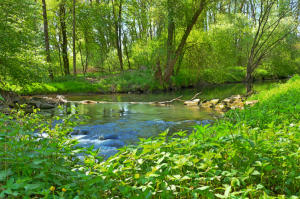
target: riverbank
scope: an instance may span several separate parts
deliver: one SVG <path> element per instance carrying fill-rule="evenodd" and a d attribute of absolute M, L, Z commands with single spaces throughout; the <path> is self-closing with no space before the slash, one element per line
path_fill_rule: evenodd
<path fill-rule="evenodd" d="M 243 110 L 233 110 L 226 113 L 224 117 L 210 126 L 196 126 L 197 131 L 186 137 L 186 132 L 178 132 L 172 138 L 166 137 L 167 131 L 156 138 L 142 139 L 140 145 L 133 147 L 125 147 L 115 156 L 104 162 L 94 163 L 102 159 L 90 149 L 74 149 L 75 142 L 70 142 L 67 135 L 72 130 L 67 127 L 75 121 L 72 117 L 62 118 L 64 122 L 52 128 L 44 123 L 42 116 L 34 114 L 28 115 L 19 112 L 9 116 L 1 115 L 0 126 L 0 147 L 7 149 L 0 151 L 1 162 L 0 167 L 0 197 L 16 197 L 20 196 L 53 198 L 57 196 L 64 198 L 114 197 L 127 198 L 145 198 L 149 197 L 174 198 L 253 198 L 266 197 L 297 198 L 300 194 L 300 154 L 299 150 L 300 146 L 300 76 L 295 76 L 286 83 L 278 85 L 268 91 L 264 91 L 251 97 L 251 99 L 260 101 L 252 107 L 247 107 Z M 47 133 L 49 137 L 41 139 L 33 133 L 37 130 L 41 130 Z M 83 162 L 75 158 L 77 154 L 88 153 Z"/>
<path fill-rule="evenodd" d="M 133 70 L 129 71 L 125 71 L 122 73 L 105 75 L 97 74 L 92 74 L 64 77 L 60 77 L 42 82 L 38 82 L 20 86 L 8 84 L 8 89 L 16 92 L 21 95 L 38 95 L 61 94 L 91 93 L 103 94 L 118 93 L 148 93 L 175 90 L 180 90 L 186 88 L 191 88 L 209 86 L 226 84 L 231 83 L 240 83 L 244 81 L 244 71 L 240 74 L 232 74 L 228 73 L 227 75 L 222 81 L 213 79 L 202 79 L 200 83 L 199 80 L 189 79 L 189 76 L 181 77 L 174 77 L 171 85 L 163 85 L 153 77 L 153 74 L 149 71 L 144 71 Z M 255 77 L 256 81 L 273 80 L 278 80 L 278 77 L 272 77 L 264 71 L 258 70 L 258 71 Z"/>

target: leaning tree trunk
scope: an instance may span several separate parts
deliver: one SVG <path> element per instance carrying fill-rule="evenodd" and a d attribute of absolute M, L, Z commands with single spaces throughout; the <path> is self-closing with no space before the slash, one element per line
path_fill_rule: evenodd
<path fill-rule="evenodd" d="M 196 24 L 197 20 L 202 12 L 204 8 L 206 1 L 207 0 L 201 0 L 199 8 L 196 11 L 193 16 L 191 21 L 188 25 L 186 29 L 179 45 L 175 53 L 171 58 L 171 59 L 167 61 L 167 63 L 164 80 L 166 81 L 164 82 L 169 82 L 170 78 L 173 74 L 175 65 L 178 59 L 182 53 L 188 37 L 194 25 Z"/>
<path fill-rule="evenodd" d="M 70 75 L 69 64 L 67 48 L 68 43 L 66 30 L 65 17 L 65 1 L 62 1 L 59 6 L 60 7 L 59 11 L 60 21 L 62 36 L 62 50 L 63 62 L 65 75 Z"/>
<path fill-rule="evenodd" d="M 51 65 L 50 49 L 49 40 L 48 22 L 47 15 L 47 11 L 46 4 L 45 0 L 42 0 L 43 7 L 42 5 L 43 11 L 43 15 L 44 31 L 44 38 L 45 44 L 46 56 L 46 60 L 50 66 L 49 67 L 49 76 L 52 80 L 53 78 L 53 71 Z"/>

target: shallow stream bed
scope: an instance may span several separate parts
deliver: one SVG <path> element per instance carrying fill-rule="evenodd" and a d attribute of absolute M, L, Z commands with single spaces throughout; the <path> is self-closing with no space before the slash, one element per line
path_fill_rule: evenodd
<path fill-rule="evenodd" d="M 194 125 L 204 125 L 208 124 L 214 120 L 218 113 L 201 109 L 197 106 L 184 106 L 182 102 L 177 102 L 167 106 L 161 106 L 153 104 L 142 103 L 144 102 L 163 101 L 173 99 L 182 95 L 184 100 L 191 99 L 195 93 L 200 92 L 199 98 L 204 99 L 211 99 L 216 98 L 223 99 L 232 95 L 244 93 L 244 84 L 227 84 L 221 86 L 209 87 L 198 89 L 187 89 L 176 92 L 149 94 L 122 94 L 100 95 L 93 94 L 87 95 L 66 95 L 66 98 L 71 101 L 93 100 L 96 101 L 105 101 L 108 103 L 88 104 L 70 103 L 65 107 L 66 109 L 62 114 L 79 114 L 88 116 L 86 124 L 75 128 L 72 137 L 78 139 L 80 146 L 87 147 L 94 145 L 94 149 L 101 149 L 101 155 L 108 157 L 116 153 L 118 148 L 131 144 L 135 144 L 142 138 L 154 137 L 167 129 L 171 133 L 182 130 L 187 130 L 192 131 Z M 268 89 L 275 83 L 271 82 L 265 82 L 263 83 L 258 83 L 254 86 L 257 91 Z M 56 110 L 54 114 L 58 114 L 60 110 Z"/>

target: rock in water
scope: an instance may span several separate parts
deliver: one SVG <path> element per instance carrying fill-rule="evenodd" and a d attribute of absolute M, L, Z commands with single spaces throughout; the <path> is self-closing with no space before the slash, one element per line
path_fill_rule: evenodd
<path fill-rule="evenodd" d="M 205 108 L 209 108 L 213 107 L 213 105 L 210 101 L 206 101 L 208 102 L 201 103 L 201 107 Z"/>
<path fill-rule="evenodd" d="M 222 103 L 220 103 L 216 105 L 215 108 L 219 110 L 223 110 L 226 109 L 226 105 Z"/>
<path fill-rule="evenodd" d="M 191 106 L 197 106 L 199 104 L 200 100 L 201 99 L 195 99 L 193 100 L 189 100 L 184 102 L 184 105 Z"/>
<path fill-rule="evenodd" d="M 57 99 L 59 103 L 67 103 L 68 102 L 63 95 L 57 95 L 56 98 Z"/>
<path fill-rule="evenodd" d="M 223 100 L 221 101 L 223 102 L 227 105 L 233 102 L 233 99 L 231 98 L 226 98 Z"/>
<path fill-rule="evenodd" d="M 209 101 L 211 102 L 210 103 L 214 105 L 218 104 L 220 100 L 218 99 L 213 99 Z"/>
<path fill-rule="evenodd" d="M 253 106 L 260 101 L 256 100 L 253 100 L 251 101 L 247 101 L 246 100 L 245 105 Z"/>

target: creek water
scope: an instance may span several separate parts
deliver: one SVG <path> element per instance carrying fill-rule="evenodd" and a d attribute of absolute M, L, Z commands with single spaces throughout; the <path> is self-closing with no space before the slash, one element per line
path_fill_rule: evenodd
<path fill-rule="evenodd" d="M 185 100 L 191 99 L 196 93 L 201 92 L 198 98 L 205 99 L 211 99 L 216 98 L 223 99 L 232 95 L 245 93 L 245 86 L 242 84 L 225 84 L 227 85 L 211 86 L 194 89 L 187 89 L 175 92 L 144 94 L 118 94 L 100 95 L 92 94 L 88 95 L 84 94 L 80 95 L 67 95 L 66 98 L 71 101 L 93 100 L 96 101 L 105 101 L 108 103 L 89 104 L 69 103 L 67 114 L 72 114 L 76 113 L 82 115 L 88 116 L 86 124 L 76 127 L 71 137 L 79 140 L 79 145 L 83 147 L 89 147 L 94 144 L 94 149 L 101 149 L 101 155 L 108 157 L 116 153 L 118 148 L 131 144 L 135 144 L 142 138 L 154 137 L 169 128 L 169 133 L 184 130 L 192 131 L 194 125 L 205 125 L 211 123 L 218 113 L 201 109 L 197 106 L 184 106 L 182 102 L 176 102 L 166 106 L 162 106 L 140 102 L 164 101 L 173 99 L 179 96 L 183 96 L 182 99 Z M 266 90 L 273 86 L 275 82 L 263 82 L 261 83 L 256 83 L 254 87 L 256 91 Z"/>

